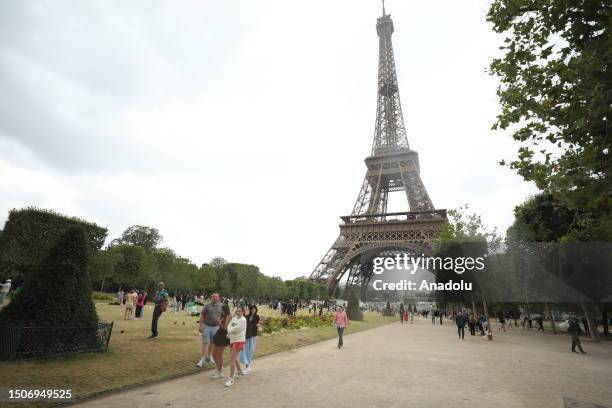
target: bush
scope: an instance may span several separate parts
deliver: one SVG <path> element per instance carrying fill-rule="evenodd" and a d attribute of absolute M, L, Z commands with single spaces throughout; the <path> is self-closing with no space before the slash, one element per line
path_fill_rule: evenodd
<path fill-rule="evenodd" d="M 349 293 L 347 309 L 347 313 L 349 320 L 353 320 L 362 321 L 363 319 L 363 313 L 360 308 L 359 303 L 359 299 L 355 290 L 351 290 Z"/>
<path fill-rule="evenodd" d="M 332 314 L 326 314 L 320 318 L 317 316 L 301 316 L 279 317 L 266 317 L 261 322 L 262 331 L 269 334 L 274 332 L 278 332 L 282 329 L 293 330 L 299 329 L 302 327 L 309 327 L 311 328 L 331 325 L 332 319 Z"/>
<path fill-rule="evenodd" d="M 91 334 L 95 337 L 98 324 L 98 319 L 92 297 L 91 285 L 87 269 L 89 245 L 82 227 L 75 226 L 67 229 L 38 267 L 34 269 L 24 284 L 23 288 L 15 298 L 5 308 L 0 311 L 0 325 L 59 327 L 78 327 L 91 329 Z"/>
<path fill-rule="evenodd" d="M 74 226 L 79 226 L 85 230 L 89 249 L 98 251 L 103 245 L 107 235 L 107 229 L 86 221 L 72 217 L 67 217 L 51 211 L 31 207 L 20 210 L 11 210 L 0 238 L 0 277 L 10 277 L 14 280 L 27 280 L 29 274 L 32 273 L 67 229 Z"/>
<path fill-rule="evenodd" d="M 116 303 L 116 296 L 113 294 L 106 293 L 100 292 L 94 292 L 92 297 L 93 299 L 98 301 Z"/>

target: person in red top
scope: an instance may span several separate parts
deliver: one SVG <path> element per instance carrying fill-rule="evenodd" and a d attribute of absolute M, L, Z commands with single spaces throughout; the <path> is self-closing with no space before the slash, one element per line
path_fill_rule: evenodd
<path fill-rule="evenodd" d="M 136 319 L 141 319 L 142 317 L 142 312 L 146 298 L 146 292 L 139 292 L 136 304 Z"/>
<path fill-rule="evenodd" d="M 343 347 L 343 334 L 345 329 L 348 325 L 349 322 L 348 317 L 342 306 L 338 306 L 334 315 L 333 323 L 337 328 L 339 338 L 337 347 L 340 349 Z"/>

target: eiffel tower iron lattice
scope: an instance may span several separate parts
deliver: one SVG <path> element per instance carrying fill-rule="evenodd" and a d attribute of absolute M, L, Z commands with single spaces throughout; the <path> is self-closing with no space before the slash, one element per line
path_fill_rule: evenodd
<path fill-rule="evenodd" d="M 311 274 L 310 279 L 326 283 L 331 296 L 335 292 L 344 275 L 348 273 L 348 283 L 366 287 L 372 275 L 372 259 L 377 256 L 392 255 L 399 252 L 408 252 L 419 255 L 429 253 L 433 242 L 438 236 L 446 221 L 446 210 L 436 210 L 421 179 L 418 153 L 410 148 L 404 124 L 391 37 L 395 28 L 390 15 L 385 13 L 383 1 L 383 16 L 377 19 L 376 29 L 379 39 L 378 87 L 376 121 L 371 155 L 365 159 L 367 170 L 362 186 L 350 216 L 341 216 L 340 234 Z M 387 209 L 389 192 L 401 191 L 405 193 L 409 211 L 388 213 Z"/>

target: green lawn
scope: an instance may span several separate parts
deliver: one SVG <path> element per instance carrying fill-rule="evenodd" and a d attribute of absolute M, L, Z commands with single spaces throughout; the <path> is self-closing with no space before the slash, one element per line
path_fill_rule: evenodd
<path fill-rule="evenodd" d="M 102 392 L 169 378 L 199 371 L 195 366 L 201 347 L 200 336 L 198 332 L 198 317 L 188 317 L 185 312 L 177 313 L 165 312 L 160 319 L 159 326 L 160 336 L 154 340 L 147 340 L 152 312 L 152 305 L 147 305 L 144 320 L 123 320 L 123 308 L 102 303 L 96 303 L 100 319 L 115 322 L 108 352 L 81 354 L 59 358 L 0 363 L 0 384 L 7 386 L 74 387 L 78 398 L 88 397 Z M 314 343 L 334 337 L 337 333 L 332 326 L 279 332 L 271 335 L 259 335 L 255 357 Z M 396 319 L 374 313 L 365 313 L 365 320 L 361 322 L 351 322 L 346 334 L 390 323 Z M 265 307 L 260 307 L 260 315 L 264 316 L 276 313 Z"/>

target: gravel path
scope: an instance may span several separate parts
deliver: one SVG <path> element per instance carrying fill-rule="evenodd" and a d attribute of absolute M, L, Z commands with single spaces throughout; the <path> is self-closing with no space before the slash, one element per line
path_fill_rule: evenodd
<path fill-rule="evenodd" d="M 345 336 L 345 349 L 338 350 L 333 340 L 260 358 L 254 362 L 254 371 L 248 376 L 239 378 L 233 387 L 224 388 L 224 380 L 212 380 L 210 371 L 86 401 L 78 406 L 91 407 L 216 407 L 419 407 L 507 407 L 563 408 L 563 397 L 612 407 L 612 343 L 583 341 L 587 356 L 570 353 L 570 338 L 566 335 L 541 334 L 515 329 L 506 333 L 495 332 L 494 342 L 470 336 L 467 330 L 465 341 L 458 340 L 455 326 L 435 326 L 425 319 L 417 319 L 413 325 L 396 323 L 351 335 Z"/>

